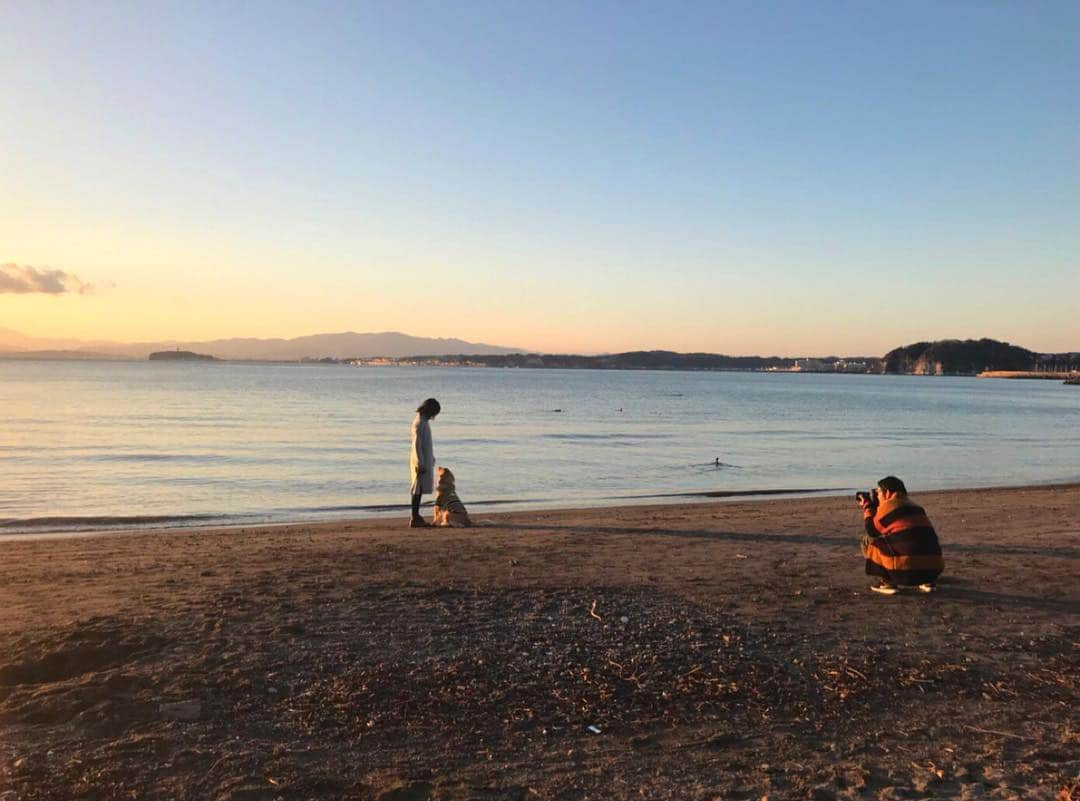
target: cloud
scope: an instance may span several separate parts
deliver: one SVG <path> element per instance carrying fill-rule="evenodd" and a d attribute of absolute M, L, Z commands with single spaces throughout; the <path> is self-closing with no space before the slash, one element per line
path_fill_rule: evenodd
<path fill-rule="evenodd" d="M 30 266 L 22 266 L 12 263 L 0 264 L 0 294 L 8 293 L 21 294 L 37 293 L 56 295 L 71 293 L 83 295 L 90 294 L 95 291 L 95 286 L 83 282 L 74 275 L 61 270 L 51 269 L 40 269 Z"/>

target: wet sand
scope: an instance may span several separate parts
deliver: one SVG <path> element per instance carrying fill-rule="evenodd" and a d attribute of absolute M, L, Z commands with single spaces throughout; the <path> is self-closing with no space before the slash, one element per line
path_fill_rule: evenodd
<path fill-rule="evenodd" d="M 814 498 L 478 515 L 487 525 L 469 530 L 409 530 L 398 520 L 16 541 L 0 543 L 0 801 L 40 799 L 621 799 L 1079 798 L 1080 724 L 1078 720 L 1080 485 L 919 494 L 943 540 L 947 565 L 938 593 L 870 594 L 857 546 L 862 520 L 850 498 Z"/>

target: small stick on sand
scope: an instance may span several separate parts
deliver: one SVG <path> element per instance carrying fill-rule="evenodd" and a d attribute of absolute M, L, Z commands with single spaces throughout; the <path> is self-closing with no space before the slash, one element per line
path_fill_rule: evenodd
<path fill-rule="evenodd" d="M 595 599 L 592 603 L 592 607 L 590 608 L 589 613 L 592 617 L 599 621 L 602 621 L 602 617 L 597 614 L 595 610 L 596 610 L 597 603 Z"/>
<path fill-rule="evenodd" d="M 1010 733 L 987 729 L 982 728 L 965 724 L 963 724 L 963 728 L 982 733 L 994 735 L 1025 741 L 1030 739 L 1030 738 Z"/>

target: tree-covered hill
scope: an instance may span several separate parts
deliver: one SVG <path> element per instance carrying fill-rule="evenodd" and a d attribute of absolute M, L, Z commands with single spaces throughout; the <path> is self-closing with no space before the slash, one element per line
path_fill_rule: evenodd
<path fill-rule="evenodd" d="M 1021 347 L 988 338 L 976 340 L 943 340 L 932 342 L 920 342 L 894 349 L 883 356 L 883 373 L 904 373 L 922 375 L 974 375 L 988 370 L 1009 371 L 1035 370 L 1039 362 L 1039 354 Z"/>

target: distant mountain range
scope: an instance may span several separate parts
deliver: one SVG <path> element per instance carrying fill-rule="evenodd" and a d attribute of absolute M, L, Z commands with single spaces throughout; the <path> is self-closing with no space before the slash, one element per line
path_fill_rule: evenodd
<path fill-rule="evenodd" d="M 206 341 L 165 341 L 129 343 L 29 337 L 16 331 L 0 328 L 0 356 L 29 358 L 104 358 L 147 359 L 152 352 L 175 350 L 191 351 L 228 360 L 296 361 L 303 359 L 333 358 L 338 359 L 414 356 L 463 353 L 489 355 L 521 352 L 521 349 L 469 342 L 453 338 L 423 338 L 396 332 L 368 333 L 350 332 L 304 336 L 290 339 L 235 338 Z"/>

